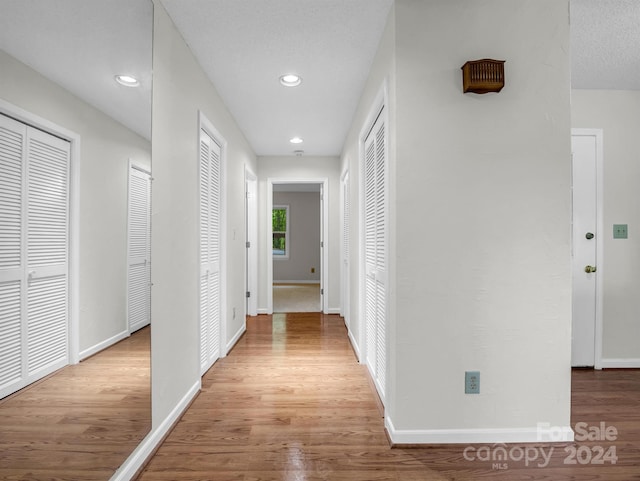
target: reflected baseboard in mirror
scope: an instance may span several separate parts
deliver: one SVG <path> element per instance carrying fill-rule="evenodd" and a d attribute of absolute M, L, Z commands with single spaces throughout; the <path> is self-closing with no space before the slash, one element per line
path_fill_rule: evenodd
<path fill-rule="evenodd" d="M 150 326 L 138 331 L 128 338 L 76 365 L 67 366 L 48 377 L 0 401 L 0 479 L 62 479 L 69 481 L 108 480 L 149 431 L 151 426 L 150 405 Z"/>

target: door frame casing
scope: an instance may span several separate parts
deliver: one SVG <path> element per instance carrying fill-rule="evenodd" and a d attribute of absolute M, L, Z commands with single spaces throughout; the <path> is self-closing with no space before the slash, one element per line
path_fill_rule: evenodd
<path fill-rule="evenodd" d="M 321 279 L 321 289 L 327 290 L 329 283 L 328 260 L 329 256 L 328 229 L 329 195 L 329 185 L 328 178 L 267 178 L 266 221 L 266 235 L 265 251 L 267 258 L 267 314 L 273 314 L 273 273 L 272 240 L 273 234 L 271 218 L 271 214 L 273 207 L 273 184 L 319 184 L 322 186 L 321 213 L 321 223 L 322 239 L 321 254 L 322 258 Z M 321 296 L 322 302 L 321 309 L 324 314 L 328 314 L 329 310 L 328 305 L 328 292 L 324 292 Z"/>
<path fill-rule="evenodd" d="M 21 122 L 70 142 L 69 189 L 69 219 L 68 278 L 68 286 L 69 292 L 68 301 L 69 331 L 68 346 L 69 364 L 77 364 L 80 360 L 79 325 L 79 273 L 80 231 L 79 227 L 80 209 L 79 195 L 80 189 L 80 152 L 81 138 L 79 134 L 15 105 L 0 99 L 0 113 Z"/>
<path fill-rule="evenodd" d="M 603 203 L 604 182 L 603 149 L 603 129 L 595 128 L 572 128 L 571 133 L 572 137 L 577 136 L 587 136 L 595 138 L 596 146 L 596 227 L 597 241 L 596 248 L 597 270 L 595 293 L 595 331 L 594 354 L 594 368 L 599 370 L 603 368 L 602 354 L 603 338 L 603 280 L 605 268 L 604 267 L 604 234 Z M 574 240 L 572 237 L 571 243 L 572 253 Z M 573 170 L 573 158 L 572 160 L 572 172 Z M 572 217 L 573 215 L 573 205 L 572 207 Z"/>

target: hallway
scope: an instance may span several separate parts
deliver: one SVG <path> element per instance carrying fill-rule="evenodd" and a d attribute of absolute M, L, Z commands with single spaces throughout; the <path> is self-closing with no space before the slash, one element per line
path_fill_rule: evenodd
<path fill-rule="evenodd" d="M 433 446 L 416 449 L 391 449 L 384 432 L 383 420 L 363 365 L 357 363 L 347 337 L 342 317 L 309 313 L 264 315 L 248 319 L 246 333 L 226 358 L 219 360 L 204 377 L 202 391 L 149 463 L 139 480 L 224 481 L 326 480 L 337 481 L 367 481 L 382 480 L 405 481 L 496 479 L 514 481 L 553 479 L 628 480 L 637 478 L 637 467 L 640 463 L 640 419 L 637 414 L 639 371 L 574 371 L 574 420 L 596 425 L 602 420 L 619 428 L 619 439 L 614 442 L 578 443 L 590 452 L 597 445 L 617 448 L 618 463 L 566 464 L 569 444 L 537 445 L 551 455 L 547 467 L 538 467 L 542 461 L 509 460 L 501 469 L 474 454 L 465 456 L 466 445 Z M 516 453 L 535 445 L 507 445 Z"/>

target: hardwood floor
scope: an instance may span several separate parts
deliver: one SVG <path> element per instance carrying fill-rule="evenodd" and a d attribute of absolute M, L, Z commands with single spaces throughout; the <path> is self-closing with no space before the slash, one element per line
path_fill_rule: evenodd
<path fill-rule="evenodd" d="M 616 440 L 547 445 L 507 445 L 509 459 L 500 463 L 482 460 L 498 446 L 491 445 L 449 445 L 408 449 L 390 448 L 383 427 L 383 422 L 363 366 L 358 364 L 349 344 L 342 319 L 337 316 L 311 314 L 279 314 L 248 319 L 246 334 L 227 357 L 217 362 L 203 378 L 203 390 L 139 477 L 139 481 L 182 480 L 248 481 L 295 480 L 367 481 L 386 480 L 403 481 L 496 479 L 513 481 L 548 480 L 591 480 L 626 481 L 640 478 L 640 371 L 574 371 L 573 423 L 584 422 L 593 427 L 603 421 L 619 430 Z M 618 458 L 616 465 L 604 460 L 604 451 L 614 447 Z M 579 464 L 588 458 L 598 461 L 598 446 L 603 446 L 603 464 Z M 519 454 L 533 456 L 534 449 L 539 458 L 527 463 Z M 566 464 L 573 448 L 576 452 L 576 465 Z M 549 453 L 554 448 L 547 467 L 538 466 Z"/>
<path fill-rule="evenodd" d="M 38 382 L 0 401 L 0 480 L 56 480 L 73 481 L 108 480 L 149 431 L 151 425 L 150 382 L 150 328 L 144 328 L 128 338 L 77 365 L 69 366 Z"/>

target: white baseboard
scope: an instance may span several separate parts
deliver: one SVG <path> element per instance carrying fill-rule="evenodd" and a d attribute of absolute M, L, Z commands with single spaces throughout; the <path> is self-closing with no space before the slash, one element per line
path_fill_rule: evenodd
<path fill-rule="evenodd" d="M 340 315 L 340 309 L 339 307 L 337 308 L 329 308 L 326 314 L 335 314 Z"/>
<path fill-rule="evenodd" d="M 352 346 L 356 355 L 358 362 L 362 362 L 361 357 L 359 346 L 357 342 L 350 329 L 347 329 L 349 338 Z"/>
<path fill-rule="evenodd" d="M 130 331 L 126 330 L 89 348 L 84 350 L 79 353 L 79 360 L 81 361 L 101 351 L 122 340 L 129 337 L 129 332 Z"/>
<path fill-rule="evenodd" d="M 179 402 L 163 422 L 155 429 L 148 434 L 114 474 L 109 481 L 130 481 L 145 464 L 175 424 L 182 416 L 193 399 L 201 389 L 201 380 L 199 379 Z"/>
<path fill-rule="evenodd" d="M 640 368 L 640 359 L 620 359 L 610 358 L 608 359 L 602 359 L 601 362 L 600 368 L 604 369 L 611 368 Z"/>
<path fill-rule="evenodd" d="M 260 308 L 257 310 L 257 314 L 260 315 L 268 315 L 269 313 L 268 309 L 266 308 Z"/>
<path fill-rule="evenodd" d="M 279 284 L 320 284 L 320 280 L 275 280 L 274 278 L 273 283 L 274 285 Z"/>
<path fill-rule="evenodd" d="M 423 430 L 396 430 L 391 420 L 387 415 L 385 419 L 385 426 L 389 434 L 392 444 L 396 445 L 409 444 L 464 444 L 487 443 L 524 443 L 547 442 L 570 442 L 574 440 L 574 433 L 570 426 L 552 427 L 545 424 L 539 427 L 525 428 L 470 429 L 445 429 Z"/>
<path fill-rule="evenodd" d="M 246 323 L 243 323 L 243 324 L 230 341 L 227 343 L 225 356 L 227 354 L 228 354 L 244 333 L 246 330 Z"/>

